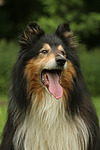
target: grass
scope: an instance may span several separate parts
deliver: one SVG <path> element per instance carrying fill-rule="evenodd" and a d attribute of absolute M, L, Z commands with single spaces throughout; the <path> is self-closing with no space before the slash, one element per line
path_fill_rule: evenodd
<path fill-rule="evenodd" d="M 97 114 L 99 119 L 99 124 L 100 122 L 100 97 L 95 97 L 97 98 L 93 98 L 93 103 L 96 109 Z"/>
<path fill-rule="evenodd" d="M 2 130 L 3 128 L 7 118 L 7 106 L 0 106 L 0 136 L 2 132 Z"/>
<path fill-rule="evenodd" d="M 7 105 L 1 105 L 0 108 L 0 135 L 1 135 L 3 128 L 7 118 Z M 99 120 L 100 123 L 100 97 L 94 97 L 93 100 L 94 105 L 96 109 Z M 6 101 L 7 103 L 7 98 L 5 95 L 4 98 Z M 2 97 L 3 99 L 3 96 Z M 0 97 L 0 99 L 1 99 L 1 98 Z"/>
<path fill-rule="evenodd" d="M 84 49 L 80 49 L 79 53 L 78 53 L 80 60 L 81 69 L 85 80 L 87 86 L 89 90 L 91 95 L 100 95 L 100 49 L 98 48 L 96 48 L 92 51 L 93 50 L 89 51 L 89 52 Z"/>

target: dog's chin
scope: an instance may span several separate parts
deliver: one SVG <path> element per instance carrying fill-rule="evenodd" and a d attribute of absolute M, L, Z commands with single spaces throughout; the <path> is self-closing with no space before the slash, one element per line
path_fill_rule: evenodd
<path fill-rule="evenodd" d="M 52 70 L 47 69 L 43 69 L 41 72 L 41 81 L 42 83 L 45 87 L 56 99 L 60 99 L 63 95 L 63 89 L 60 84 L 62 72 L 64 70 L 60 69 L 50 69 Z"/>

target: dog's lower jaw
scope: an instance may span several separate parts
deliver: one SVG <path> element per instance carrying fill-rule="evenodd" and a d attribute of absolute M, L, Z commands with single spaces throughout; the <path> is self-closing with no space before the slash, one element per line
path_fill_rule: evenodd
<path fill-rule="evenodd" d="M 66 116 L 64 100 L 62 97 L 58 102 L 52 95 L 47 92 L 45 92 L 44 96 L 43 96 L 41 101 L 39 101 L 37 97 L 33 95 L 32 98 L 33 103 L 30 111 L 28 110 L 26 114 L 25 121 L 24 119 L 23 124 L 19 125 L 19 126 L 16 131 L 13 139 L 14 147 L 15 150 L 20 150 L 20 148 L 25 150 L 74 150 L 87 150 L 89 135 L 89 133 L 86 125 L 80 115 L 76 115 L 74 118 L 70 118 L 67 113 L 67 115 Z M 23 149 L 21 144 L 22 143 L 23 142 Z"/>

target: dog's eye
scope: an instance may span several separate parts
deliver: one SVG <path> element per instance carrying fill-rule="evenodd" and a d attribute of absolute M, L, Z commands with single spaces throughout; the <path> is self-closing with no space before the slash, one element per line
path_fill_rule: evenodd
<path fill-rule="evenodd" d="M 66 55 L 64 51 L 61 51 L 62 56 L 63 55 Z"/>
<path fill-rule="evenodd" d="M 43 54 L 47 54 L 48 52 L 48 50 L 42 50 L 41 53 Z"/>

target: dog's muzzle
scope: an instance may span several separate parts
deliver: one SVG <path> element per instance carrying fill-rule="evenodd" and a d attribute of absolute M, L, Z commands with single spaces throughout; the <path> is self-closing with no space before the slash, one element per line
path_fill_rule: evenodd
<path fill-rule="evenodd" d="M 60 84 L 60 80 L 61 80 L 62 73 L 67 67 L 67 63 L 66 59 L 63 55 L 59 54 L 57 54 L 55 58 L 56 59 L 52 59 L 46 63 L 46 64 L 41 73 L 41 80 L 44 85 L 48 90 L 56 99 L 60 99 L 63 95 L 63 89 Z"/>
<path fill-rule="evenodd" d="M 66 62 L 66 58 L 60 54 L 57 54 L 56 58 L 56 62 L 58 66 L 62 68 L 62 66 L 63 68 Z"/>

